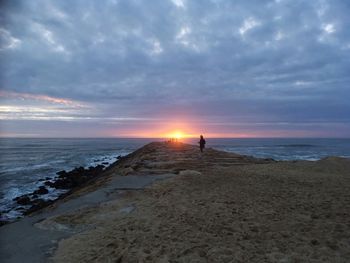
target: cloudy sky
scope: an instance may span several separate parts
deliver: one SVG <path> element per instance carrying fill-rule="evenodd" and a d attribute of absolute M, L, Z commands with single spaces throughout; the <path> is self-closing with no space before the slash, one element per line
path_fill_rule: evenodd
<path fill-rule="evenodd" d="M 29 1 L 3 0 L 1 4 L 0 37 L 0 136 L 71 137 L 130 137 L 135 136 L 156 137 L 176 130 L 195 135 L 202 133 L 208 136 L 245 137 L 350 137 L 350 1 L 340 0 L 213 0 L 209 1 L 181 0 L 119 0 L 93 1 L 85 0 Z"/>

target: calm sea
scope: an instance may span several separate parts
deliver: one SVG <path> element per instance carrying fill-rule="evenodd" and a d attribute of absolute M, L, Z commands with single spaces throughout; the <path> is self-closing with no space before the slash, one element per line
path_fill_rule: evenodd
<path fill-rule="evenodd" d="M 13 218 L 22 215 L 17 210 L 13 198 L 33 191 L 41 185 L 40 179 L 53 178 L 59 170 L 69 170 L 81 166 L 87 167 L 102 164 L 107 165 L 115 161 L 117 156 L 127 154 L 156 139 L 21 139 L 7 139 L 1 138 L 0 143 L 0 210 L 2 219 Z M 350 157 L 350 139 L 279 139 L 207 139 L 207 147 L 212 147 L 217 149 L 265 158 L 272 158 L 278 160 L 295 160 L 299 159 L 310 160 L 317 160 L 329 156 L 337 156 Z M 62 192 L 50 189 L 50 193 L 42 197 L 52 199 Z M 199 139 L 187 139 L 186 142 L 196 144 Z"/>

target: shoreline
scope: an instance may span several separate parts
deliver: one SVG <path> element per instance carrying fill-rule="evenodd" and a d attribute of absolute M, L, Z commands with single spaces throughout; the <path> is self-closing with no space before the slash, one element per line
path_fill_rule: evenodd
<path fill-rule="evenodd" d="M 53 178 L 45 177 L 47 178 L 37 180 L 38 187 L 30 193 L 28 193 L 18 196 L 13 199 L 18 205 L 9 210 L 0 211 L 0 212 L 4 214 L 14 210 L 16 210 L 23 214 L 15 218 L 1 219 L 0 222 L 0 227 L 7 224 L 13 223 L 31 214 L 41 210 L 51 205 L 58 201 L 67 197 L 82 188 L 87 186 L 105 175 L 111 167 L 127 156 L 128 155 L 122 156 L 117 156 L 115 161 L 106 166 L 106 163 L 99 164 L 95 166 L 83 167 L 77 167 L 69 171 L 63 170 L 56 172 L 56 176 Z M 56 198 L 50 199 L 47 195 L 50 190 L 57 191 L 63 191 L 62 193 L 58 193 Z"/>
<path fill-rule="evenodd" d="M 13 223 L 0 228 L 1 243 L 7 245 L 1 248 L 0 257 L 5 262 L 14 262 L 19 258 L 37 258 L 62 262 L 119 260 L 119 262 L 166 260 L 222 262 L 228 260 L 238 260 L 258 262 L 265 261 L 298 260 L 305 261 L 335 259 L 342 262 L 350 256 L 350 244 L 345 241 L 350 239 L 350 227 L 347 223 L 350 199 L 350 159 L 331 157 L 316 162 L 304 161 L 276 161 L 229 153 L 208 148 L 202 155 L 195 146 L 179 143 L 150 143 L 128 155 L 119 162 L 112 164 L 105 175 L 87 184 L 49 206 Z M 28 237 L 19 241 L 20 232 L 27 233 Z M 37 238 L 29 244 L 30 234 L 34 234 Z M 18 254 L 17 245 L 24 249 Z M 35 254 L 27 248 L 35 249 Z M 13 242 L 19 242 L 15 247 Z M 94 253 L 89 252 L 92 247 Z"/>
<path fill-rule="evenodd" d="M 139 149 L 136 150 L 126 155 L 120 155 L 115 157 L 116 161 L 110 163 L 102 162 L 106 159 L 100 156 L 100 160 L 94 160 L 94 162 L 98 161 L 101 162 L 94 166 L 89 165 L 85 167 L 81 166 L 68 171 L 64 170 L 57 171 L 55 177 L 53 178 L 46 177 L 45 179 L 38 179 L 36 184 L 39 185 L 36 189 L 31 192 L 16 197 L 12 200 L 17 202 L 18 205 L 9 210 L 4 210 L 0 212 L 4 214 L 14 210 L 20 211 L 22 214 L 17 217 L 9 218 L 0 220 L 0 227 L 3 225 L 14 222 L 32 213 L 40 210 L 73 193 L 80 188 L 85 186 L 102 176 L 109 169 L 118 163 L 122 159 L 130 155 Z M 329 158 L 349 158 L 345 156 L 329 156 L 318 159 L 294 159 L 282 160 L 270 158 L 255 157 L 251 155 L 238 154 L 238 155 L 257 159 L 274 161 L 279 162 L 297 162 L 301 161 L 314 162 Z M 76 186 L 67 186 L 67 182 L 59 184 L 62 178 L 62 175 L 66 175 L 65 181 L 70 181 L 70 177 L 77 176 L 78 182 Z M 56 193 L 56 198 L 50 198 L 46 195 L 51 189 L 61 190 L 65 191 L 61 193 Z M 81 180 L 81 177 L 84 177 L 84 174 L 93 172 L 91 177 Z M 306 144 L 293 144 L 287 146 L 292 148 L 302 145 L 308 145 Z M 233 152 L 217 149 L 217 151 L 224 151 L 222 152 L 237 154 Z M 289 137 L 284 139 L 290 139 Z"/>
<path fill-rule="evenodd" d="M 92 153 L 92 150 L 102 146 L 99 143 L 86 141 L 89 152 L 82 158 L 78 158 L 81 151 L 77 147 L 77 154 L 73 154 L 69 160 L 73 160 L 78 159 L 83 162 L 70 161 L 66 160 L 61 153 L 66 151 L 53 152 L 58 159 L 51 159 L 45 158 L 40 162 L 31 163 L 35 166 L 45 167 L 46 171 L 34 169 L 31 166 L 29 171 L 26 167 L 30 164 L 22 160 L 20 166 L 12 162 L 2 162 L 1 164 L 4 168 L 1 172 L 1 178 L 4 183 L 2 191 L 3 198 L 1 204 L 1 220 L 8 221 L 16 220 L 16 216 L 21 216 L 20 212 L 23 212 L 30 207 L 21 207 L 12 200 L 22 195 L 30 194 L 37 190 L 44 191 L 46 189 L 38 189 L 39 186 L 43 186 L 50 190 L 48 194 L 38 196 L 44 200 L 52 200 L 57 198 L 61 191 L 51 191 L 55 188 L 49 188 L 44 185 L 44 181 L 55 177 L 57 172 L 64 168 L 67 172 L 75 167 L 81 166 L 87 169 L 91 166 L 95 167 L 100 164 L 106 165 L 106 160 L 110 165 L 120 153 L 122 155 L 128 154 L 142 145 L 136 146 L 136 141 L 145 139 L 133 139 L 134 146 L 122 144 L 118 145 L 118 141 L 105 142 L 108 139 L 102 138 L 104 145 L 99 151 Z M 335 141 L 347 139 L 336 139 L 324 138 L 320 139 L 300 138 L 248 138 L 245 140 L 234 138 L 228 139 L 211 139 L 211 146 L 216 149 L 261 158 L 273 158 L 278 161 L 291 160 L 306 160 L 315 161 L 326 158 L 329 156 L 336 156 L 348 158 L 349 146 L 347 140 L 342 147 L 339 143 Z M 9 153 L 15 153 L 17 149 L 21 149 L 26 146 L 47 143 L 47 149 L 55 149 L 55 145 L 57 146 L 58 141 L 48 142 L 41 142 L 42 139 L 32 140 L 26 138 L 25 142 L 17 144 L 12 142 L 5 149 L 10 149 Z M 107 146 L 111 143 L 117 143 L 117 149 L 115 154 Z M 17 168 L 22 170 L 19 174 L 6 173 Z M 53 163 L 64 163 L 68 166 L 50 165 L 51 161 Z M 33 156 L 24 155 L 25 158 L 30 157 L 39 158 L 33 151 Z M 80 145 L 80 141 L 74 138 L 75 144 Z M 67 149 L 68 145 L 64 143 L 63 149 Z M 322 146 L 332 147 L 333 144 L 334 148 L 325 148 Z M 25 181 L 21 181 L 22 175 Z M 104 147 L 104 152 L 100 150 Z M 39 205 L 44 203 L 39 201 Z M 331 140 L 332 143 L 326 142 Z"/>

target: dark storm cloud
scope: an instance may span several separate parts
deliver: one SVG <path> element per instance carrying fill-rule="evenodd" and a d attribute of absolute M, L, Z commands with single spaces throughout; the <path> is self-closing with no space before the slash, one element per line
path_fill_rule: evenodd
<path fill-rule="evenodd" d="M 259 123 L 264 123 L 266 129 L 303 130 L 310 123 L 330 136 L 337 135 L 324 124 L 339 123 L 342 135 L 350 132 L 350 105 L 347 100 L 350 95 L 350 56 L 349 5 L 348 1 L 326 0 L 309 1 L 305 0 L 201 1 L 178 0 L 144 1 L 137 0 L 127 1 L 3 1 L 1 11 L 1 89 L 6 93 L 12 92 L 54 97 L 71 100 L 88 106 L 72 113 L 72 117 L 81 116 L 102 124 L 116 117 L 156 120 L 186 117 L 194 118 L 204 127 L 220 122 L 226 123 L 227 127 L 216 127 L 222 130 L 229 130 L 232 123 L 237 123 L 234 129 L 264 130 Z M 8 119 L 16 115 L 4 113 Z M 12 108 L 17 102 L 11 101 Z M 3 97 L 2 104 L 7 104 Z"/>

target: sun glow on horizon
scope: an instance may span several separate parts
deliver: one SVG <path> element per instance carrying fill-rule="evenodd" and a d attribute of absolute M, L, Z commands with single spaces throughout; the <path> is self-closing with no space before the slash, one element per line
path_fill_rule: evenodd
<path fill-rule="evenodd" d="M 242 133 L 234 132 L 230 133 L 226 131 L 219 132 L 211 127 L 205 123 L 201 123 L 200 125 L 194 125 L 192 120 L 181 120 L 183 121 L 174 120 L 166 122 L 156 123 L 153 126 L 145 127 L 145 129 L 139 129 L 135 134 L 135 130 L 130 130 L 123 132 L 123 134 L 117 132 L 113 132 L 113 134 L 117 134 L 122 137 L 133 138 L 147 138 L 164 139 L 169 140 L 173 139 L 177 141 L 185 141 L 188 139 L 200 138 L 199 137 L 202 133 L 205 138 L 240 138 L 259 137 L 254 133 Z"/>
<path fill-rule="evenodd" d="M 168 133 L 163 135 L 165 136 L 161 136 L 167 138 L 171 138 L 175 139 L 180 140 L 186 137 L 188 137 L 188 135 L 183 133 L 182 131 L 175 131 L 173 132 Z"/>
<path fill-rule="evenodd" d="M 182 133 L 178 133 L 180 132 L 176 133 L 175 132 L 174 137 L 177 139 L 181 139 L 183 137 Z"/>

